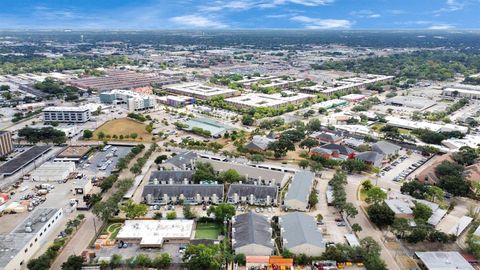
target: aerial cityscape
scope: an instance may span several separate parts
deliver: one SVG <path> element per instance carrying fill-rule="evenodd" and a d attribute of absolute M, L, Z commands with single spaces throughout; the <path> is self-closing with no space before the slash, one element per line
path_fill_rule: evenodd
<path fill-rule="evenodd" d="M 480 0 L 417 1 L 291 0 L 72 1 L 5 1 L 0 19 L 0 270 L 186 269 L 191 270 L 334 270 L 480 270 L 480 29 Z"/>

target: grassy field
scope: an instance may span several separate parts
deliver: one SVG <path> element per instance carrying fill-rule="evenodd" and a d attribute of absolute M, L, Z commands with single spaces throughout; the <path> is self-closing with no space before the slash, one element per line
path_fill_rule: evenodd
<path fill-rule="evenodd" d="M 105 123 L 94 131 L 93 138 L 98 140 L 98 134 L 102 131 L 105 135 L 107 140 L 114 140 L 137 141 L 143 141 L 150 142 L 153 136 L 145 130 L 146 125 L 144 124 L 128 118 L 121 118 L 109 121 Z M 135 139 L 131 138 L 131 134 L 137 133 L 137 137 Z M 115 134 L 118 138 L 112 138 Z M 122 134 L 123 139 L 119 138 Z M 109 139 L 107 135 L 112 136 Z"/>
<path fill-rule="evenodd" d="M 219 234 L 220 234 L 220 227 L 218 224 L 212 223 L 197 223 L 196 228 L 195 238 L 198 239 L 217 239 Z"/>

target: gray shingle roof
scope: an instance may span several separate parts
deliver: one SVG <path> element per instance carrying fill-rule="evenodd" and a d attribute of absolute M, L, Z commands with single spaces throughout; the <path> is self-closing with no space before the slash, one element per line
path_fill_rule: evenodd
<path fill-rule="evenodd" d="M 179 168 L 183 168 L 184 164 L 187 166 L 190 166 L 192 161 L 197 159 L 198 155 L 195 152 L 189 151 L 185 152 L 180 153 L 173 157 L 165 161 L 164 163 L 168 163 L 173 165 Z"/>
<path fill-rule="evenodd" d="M 266 150 L 271 142 L 276 141 L 273 139 L 269 139 L 271 138 L 264 137 L 257 135 L 255 135 L 252 139 L 250 143 L 248 143 L 245 147 L 248 149 L 253 149 Z"/>
<path fill-rule="evenodd" d="M 148 182 L 153 183 L 154 179 L 156 179 L 160 182 L 165 181 L 169 182 L 169 179 L 172 179 L 175 184 L 181 184 L 185 183 L 183 182 L 185 178 L 189 181 L 191 181 L 193 177 L 194 171 L 190 170 L 173 171 L 169 171 L 166 170 L 162 171 L 153 171 Z"/>
<path fill-rule="evenodd" d="M 325 152 L 331 152 L 335 151 L 341 154 L 342 155 L 348 155 L 354 152 L 354 150 L 346 146 L 338 144 L 327 144 L 325 145 L 313 148 L 312 147 L 312 151 L 324 150 L 328 150 Z"/>
<path fill-rule="evenodd" d="M 252 212 L 242 214 L 235 217 L 235 222 L 233 223 L 233 227 L 235 230 L 233 237 L 235 241 L 232 248 L 236 248 L 251 244 L 256 244 L 271 248 L 272 249 L 274 248 L 271 240 L 272 238 L 271 227 L 270 223 L 266 217 Z"/>
<path fill-rule="evenodd" d="M 277 187 L 271 186 L 260 185 L 240 184 L 231 184 L 228 191 L 228 197 L 233 197 L 236 192 L 239 196 L 248 196 L 253 193 L 256 198 L 261 198 L 266 199 L 268 195 L 271 198 L 276 200 L 277 194 Z"/>
<path fill-rule="evenodd" d="M 304 244 L 308 244 L 320 247 L 325 247 L 325 243 L 323 242 L 323 238 L 321 233 L 318 229 L 316 222 L 312 216 L 298 212 L 293 212 L 280 217 L 280 226 L 283 230 L 282 233 L 282 237 L 288 242 L 284 242 L 284 246 L 288 249 Z"/>
<path fill-rule="evenodd" d="M 284 201 L 292 200 L 296 200 L 306 202 L 308 201 L 308 197 L 310 193 L 313 183 L 315 177 L 313 173 L 309 171 L 303 170 L 304 171 L 299 171 L 295 173 L 294 177 L 285 197 Z"/>
<path fill-rule="evenodd" d="M 392 154 L 399 150 L 402 148 L 392 143 L 385 141 L 378 141 L 372 145 L 372 150 L 381 154 L 388 155 Z"/>
<path fill-rule="evenodd" d="M 356 159 L 358 159 L 364 161 L 370 162 L 374 164 L 379 161 L 383 160 L 383 155 L 379 153 L 372 151 L 365 151 L 367 152 L 362 152 L 356 155 Z"/>
<path fill-rule="evenodd" d="M 199 194 L 203 197 L 207 196 L 210 197 L 216 194 L 219 199 L 223 198 L 224 192 L 224 186 L 217 184 L 211 184 L 205 185 L 199 184 L 181 185 L 176 184 L 172 185 L 145 185 L 142 195 L 144 197 L 148 194 L 152 194 L 154 198 L 159 198 L 166 194 L 170 197 L 184 195 L 185 197 L 192 198 Z"/>

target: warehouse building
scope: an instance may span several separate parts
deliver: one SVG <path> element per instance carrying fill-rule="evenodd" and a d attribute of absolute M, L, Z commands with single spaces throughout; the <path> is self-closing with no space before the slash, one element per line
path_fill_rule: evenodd
<path fill-rule="evenodd" d="M 221 96 L 225 98 L 235 96 L 240 94 L 239 91 L 227 88 L 223 88 L 217 87 L 195 82 L 190 82 L 186 83 L 169 85 L 164 87 L 166 91 L 170 93 L 192 97 L 204 100 L 208 100 L 212 98 Z"/>
<path fill-rule="evenodd" d="M 289 209 L 295 210 L 306 211 L 308 208 L 308 198 L 312 189 L 315 180 L 315 176 L 312 172 L 303 170 L 305 171 L 300 171 L 296 172 L 285 196 L 284 201 L 284 206 Z"/>
<path fill-rule="evenodd" d="M 86 107 L 48 107 L 43 110 L 43 118 L 44 122 L 51 122 L 74 123 L 84 123 L 90 120 L 90 115 L 91 117 L 90 110 Z"/>
<path fill-rule="evenodd" d="M 121 90 L 115 89 L 108 92 L 103 92 L 99 95 L 101 103 L 119 105 L 125 108 L 130 111 L 142 111 L 150 109 L 154 109 L 156 106 L 156 101 L 155 97 L 150 95 L 137 93 L 132 91 L 126 90 Z"/>
<path fill-rule="evenodd" d="M 272 230 L 269 219 L 262 215 L 256 214 L 252 212 L 247 213 L 235 216 L 232 220 L 232 246 L 236 254 L 244 254 L 247 256 L 267 256 L 272 255 L 275 250 L 272 237 Z"/>
<path fill-rule="evenodd" d="M 195 129 L 200 129 L 209 132 L 211 137 L 215 138 L 219 138 L 225 134 L 226 132 L 235 129 L 232 127 L 215 120 L 204 118 L 196 118 L 194 119 L 190 119 L 184 123 L 187 127 L 183 130 L 191 131 Z"/>
<path fill-rule="evenodd" d="M 11 176 L 13 175 L 37 160 L 49 151 L 53 147 L 45 145 L 46 146 L 34 146 L 12 159 L 3 164 L 0 168 L 0 175 L 4 177 Z"/>
<path fill-rule="evenodd" d="M 28 262 L 38 251 L 42 247 L 48 243 L 48 238 L 51 233 L 54 232 L 64 216 L 62 208 L 37 208 L 19 225 L 11 232 L 6 234 L 0 234 L 0 269 L 9 270 L 16 270 L 25 269 Z"/>
<path fill-rule="evenodd" d="M 436 102 L 430 99 L 422 97 L 412 96 L 396 96 L 385 100 L 385 104 L 394 106 L 405 107 L 421 110 L 424 110 L 436 105 Z"/>
<path fill-rule="evenodd" d="M 0 131 L 0 157 L 2 157 L 9 154 L 13 151 L 13 143 L 11 133 L 8 131 Z"/>
<path fill-rule="evenodd" d="M 277 204 L 277 200 L 278 188 L 275 186 L 255 185 L 247 184 L 243 184 L 231 184 L 228 191 L 227 198 L 227 202 L 234 204 L 243 203 L 247 204 L 254 205 L 268 206 Z"/>
<path fill-rule="evenodd" d="M 281 237 L 283 244 L 283 248 L 286 249 L 295 254 L 304 254 L 308 256 L 320 256 L 325 250 L 325 244 L 321 233 L 318 228 L 314 217 L 298 212 L 294 212 L 279 217 L 279 222 L 281 233 Z"/>
<path fill-rule="evenodd" d="M 31 180 L 34 181 L 47 182 L 54 181 L 56 182 L 65 180 L 71 172 L 75 171 L 75 162 L 46 162 L 36 169 L 31 173 Z"/>

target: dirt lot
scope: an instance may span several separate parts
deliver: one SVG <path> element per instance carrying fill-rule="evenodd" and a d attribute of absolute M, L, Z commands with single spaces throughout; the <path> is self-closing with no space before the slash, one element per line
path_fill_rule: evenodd
<path fill-rule="evenodd" d="M 128 135 L 130 137 L 132 133 L 136 133 L 138 135 L 136 139 L 129 138 L 125 138 L 122 140 L 129 141 L 143 141 L 150 142 L 152 138 L 152 135 L 148 133 L 145 129 L 146 125 L 137 121 L 131 119 L 125 118 L 115 119 L 107 122 L 102 125 L 94 131 L 93 139 L 98 139 L 98 134 L 102 131 L 105 135 L 109 135 L 111 136 L 116 135 L 120 138 L 120 135 L 126 136 Z"/>

